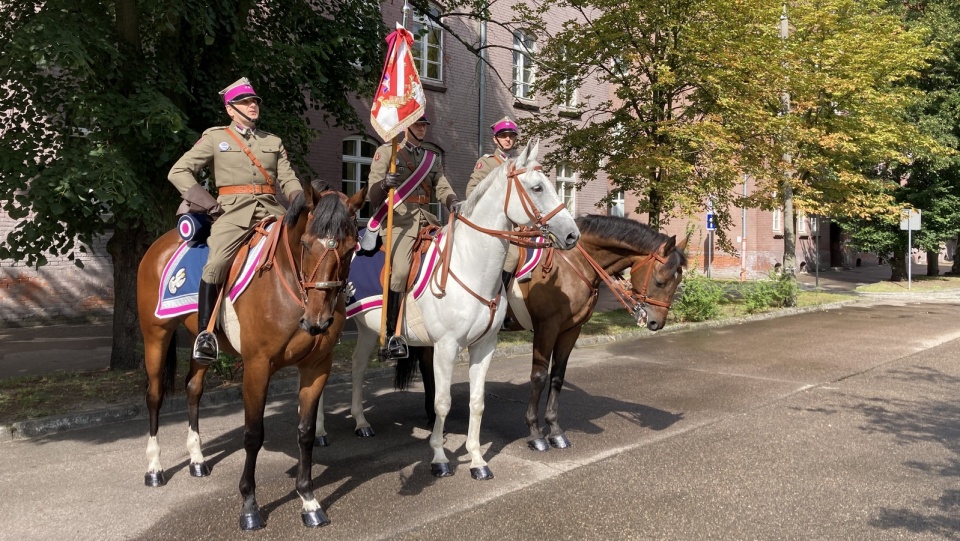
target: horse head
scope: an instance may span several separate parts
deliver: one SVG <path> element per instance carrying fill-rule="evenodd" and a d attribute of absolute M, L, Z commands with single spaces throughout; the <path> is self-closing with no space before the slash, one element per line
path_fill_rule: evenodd
<path fill-rule="evenodd" d="M 575 246 L 580 234 L 572 216 L 557 194 L 554 184 L 543 173 L 537 158 L 539 147 L 539 140 L 528 142 L 514 161 L 508 163 L 505 172 L 507 179 L 507 193 L 504 210 L 507 217 L 517 225 L 534 225 L 539 227 L 543 236 L 550 239 L 556 247 L 566 250 Z"/>
<path fill-rule="evenodd" d="M 292 203 L 288 215 L 296 217 L 295 233 L 299 233 L 299 242 L 294 245 L 293 239 L 287 239 L 291 244 L 291 253 L 295 255 L 299 252 L 299 260 L 296 265 L 304 313 L 299 322 L 300 328 L 313 336 L 325 333 L 333 322 L 339 299 L 347 281 L 351 262 L 358 240 L 357 211 L 363 206 L 366 195 L 366 187 L 349 198 L 343 193 L 327 189 L 324 183 L 303 183 L 303 195 Z"/>
<path fill-rule="evenodd" d="M 678 243 L 675 236 L 671 236 L 656 250 L 638 261 L 632 266 L 630 277 L 633 297 L 638 301 L 638 305 L 641 310 L 638 314 L 638 324 L 645 318 L 649 330 L 654 331 L 663 328 L 675 292 L 682 279 L 683 268 L 686 264 L 686 256 L 684 252 L 687 242 L 686 237 Z"/>

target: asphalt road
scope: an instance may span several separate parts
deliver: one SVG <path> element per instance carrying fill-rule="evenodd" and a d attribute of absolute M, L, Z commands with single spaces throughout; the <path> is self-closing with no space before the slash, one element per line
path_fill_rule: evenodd
<path fill-rule="evenodd" d="M 523 418 L 528 390 L 528 358 L 497 360 L 490 370 L 481 443 L 495 480 L 472 481 L 466 462 L 454 460 L 456 476 L 438 480 L 429 475 L 430 454 L 419 392 L 394 392 L 387 380 L 372 381 L 367 393 L 370 419 L 378 436 L 364 441 L 353 436 L 347 385 L 332 386 L 327 426 L 334 445 L 315 450 L 317 494 L 333 523 L 319 530 L 306 530 L 299 521 L 300 502 L 294 491 L 296 408 L 293 396 L 277 396 L 268 406 L 267 442 L 258 462 L 258 498 L 268 524 L 266 530 L 242 535 L 243 539 L 408 540 L 656 539 L 809 540 L 960 539 L 960 405 L 956 402 L 960 385 L 960 301 L 887 300 L 728 326 L 711 327 L 574 350 L 561 403 L 561 418 L 574 447 L 540 454 L 527 449 Z M 232 405 L 203 409 L 201 427 L 212 476 L 201 480 L 188 476 L 183 414 L 165 416 L 160 436 L 169 482 L 162 488 L 144 488 L 146 420 L 129 421 L 0 445 L 0 539 L 238 539 L 238 482 L 243 460 L 241 407 Z M 447 425 L 447 452 L 463 460 L 467 413 L 466 367 L 455 370 L 454 409 Z"/>

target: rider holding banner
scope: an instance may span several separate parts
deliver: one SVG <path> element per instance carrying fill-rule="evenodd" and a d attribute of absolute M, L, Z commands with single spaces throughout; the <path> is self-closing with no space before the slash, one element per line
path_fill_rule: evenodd
<path fill-rule="evenodd" d="M 291 202 L 302 191 L 301 184 L 291 166 L 280 137 L 256 128 L 261 100 L 245 76 L 220 92 L 227 114 L 232 119 L 231 125 L 207 129 L 193 147 L 178 160 L 167 177 L 181 193 L 184 201 L 177 213 L 207 213 L 216 218 L 207 241 L 210 252 L 201 277 L 198 299 L 198 333 L 192 356 L 200 364 L 211 364 L 218 356 L 218 346 L 215 334 L 208 331 L 219 293 L 220 284 L 225 280 L 232 261 L 250 227 L 269 216 L 280 216 L 286 211 L 276 198 L 277 191 L 282 191 Z M 218 190 L 218 198 L 214 198 L 198 181 L 203 170 L 208 170 Z"/>
<path fill-rule="evenodd" d="M 421 117 L 406 129 L 404 140 L 399 146 L 396 156 L 396 173 L 389 173 L 391 143 L 380 146 L 373 159 L 368 179 L 370 208 L 376 209 L 368 225 L 370 232 L 387 238 L 386 207 L 384 203 L 392 187 L 396 191 L 390 251 L 390 267 L 391 271 L 387 304 L 387 335 L 395 335 L 401 302 L 409 274 L 413 246 L 419 231 L 428 224 L 440 225 L 437 217 L 429 212 L 429 205 L 433 196 L 452 213 L 459 209 L 460 203 L 444 174 L 439 154 L 423 144 L 429 122 L 425 116 Z M 391 346 L 383 353 L 392 358 L 403 358 L 407 355 L 405 342 L 395 339 L 388 342 Z"/>

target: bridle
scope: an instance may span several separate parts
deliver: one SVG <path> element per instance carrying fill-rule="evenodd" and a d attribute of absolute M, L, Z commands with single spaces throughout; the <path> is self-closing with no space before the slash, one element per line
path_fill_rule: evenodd
<path fill-rule="evenodd" d="M 651 298 L 647 293 L 650 276 L 655 269 L 654 261 L 662 265 L 667 263 L 667 259 L 659 253 L 666 247 L 664 242 L 655 250 L 634 262 L 630 269 L 631 275 L 629 290 L 624 285 L 627 281 L 622 279 L 614 280 L 586 251 L 578 242 L 577 248 L 590 266 L 632 316 L 639 321 L 644 307 L 649 304 L 669 309 L 672 304 L 672 299 L 665 301 Z M 566 261 L 583 282 L 590 288 L 593 296 L 597 295 L 598 291 L 587 277 L 569 259 L 564 253 L 560 252 L 561 258 Z M 642 284 L 640 291 L 635 290 L 633 276 L 641 276 L 640 280 Z"/>
<path fill-rule="evenodd" d="M 489 309 L 489 317 L 486 329 L 476 339 L 485 336 L 492 326 L 498 305 L 502 295 L 502 288 L 493 300 L 488 300 L 470 289 L 450 268 L 450 257 L 454 234 L 454 219 L 459 220 L 472 229 L 496 238 L 503 239 L 519 246 L 539 248 L 552 248 L 552 242 L 533 240 L 537 237 L 550 238 L 549 226 L 547 222 L 567 207 L 562 202 L 544 216 L 533 200 L 518 178 L 529 170 L 539 171 L 543 168 L 538 165 L 528 168 L 516 169 L 515 161 L 511 160 L 507 165 L 507 188 L 504 206 L 504 215 L 507 215 L 514 183 L 523 209 L 527 215 L 536 225 L 538 229 L 528 229 L 505 231 L 488 229 L 478 226 L 459 214 L 450 214 L 447 231 L 448 238 L 446 251 L 438 244 L 437 248 L 441 262 L 430 284 L 437 287 L 434 295 L 442 298 L 445 294 L 447 275 L 451 277 L 466 291 Z M 515 228 L 518 224 L 511 222 Z"/>
<path fill-rule="evenodd" d="M 345 280 L 317 281 L 316 276 L 328 254 L 333 254 L 335 272 L 333 276 L 341 276 L 342 262 L 336 251 L 339 245 L 339 240 L 328 237 L 319 240 L 323 243 L 324 250 L 309 275 L 304 273 L 304 257 L 305 249 L 300 252 L 299 265 L 295 264 L 289 237 L 289 228 L 282 224 L 288 262 L 292 270 L 296 275 L 297 294 L 295 293 L 288 283 L 282 272 L 277 273 L 281 283 L 288 293 L 296 300 L 300 307 L 306 310 L 307 297 L 310 290 L 333 290 L 332 300 L 335 304 L 339 292 L 345 288 Z M 343 203 L 348 198 L 342 193 L 331 190 L 320 192 L 319 198 L 332 194 L 338 195 Z M 313 219 L 313 213 L 309 212 L 307 219 L 308 225 Z"/>
<path fill-rule="evenodd" d="M 554 216 L 566 208 L 562 202 L 555 208 L 545 215 L 541 213 L 518 178 L 529 170 L 541 171 L 542 167 L 538 165 L 528 168 L 517 169 L 514 160 L 507 163 L 507 188 L 504 206 L 504 214 L 507 214 L 512 190 L 515 183 L 518 197 L 526 214 L 536 225 L 537 229 L 530 229 L 503 231 L 484 228 L 475 224 L 458 214 L 455 218 L 473 229 L 494 237 L 507 240 L 512 244 L 520 246 L 536 248 L 547 248 L 552 246 L 551 242 L 534 240 L 537 236 L 547 239 L 551 236 L 548 223 Z M 511 222 L 516 229 L 517 223 Z M 452 239 L 452 228 L 450 228 L 451 235 Z"/>

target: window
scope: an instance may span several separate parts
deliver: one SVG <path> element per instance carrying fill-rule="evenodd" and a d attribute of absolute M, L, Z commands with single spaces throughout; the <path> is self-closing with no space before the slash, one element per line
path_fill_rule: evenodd
<path fill-rule="evenodd" d="M 807 235 L 807 216 L 803 213 L 799 213 L 797 219 L 797 235 Z"/>
<path fill-rule="evenodd" d="M 577 88 L 575 85 L 576 81 L 573 77 L 568 77 L 563 80 L 560 87 L 560 95 L 562 96 L 561 109 L 574 110 L 577 108 Z M 568 65 L 566 48 L 564 48 L 564 60 Z"/>
<path fill-rule="evenodd" d="M 534 64 L 530 55 L 535 52 L 535 39 L 530 35 L 522 31 L 518 31 L 514 33 L 513 45 L 513 80 L 514 96 L 523 99 L 533 99 L 533 93 L 532 86 L 534 82 L 535 74 Z"/>
<path fill-rule="evenodd" d="M 342 191 L 349 196 L 358 192 L 367 181 L 373 157 L 378 146 L 371 141 L 354 135 L 343 140 L 342 149 Z M 361 219 L 368 219 L 371 213 L 368 202 L 361 210 L 358 216 Z"/>
<path fill-rule="evenodd" d="M 556 189 L 561 200 L 571 214 L 573 214 L 575 209 L 576 174 L 569 165 L 570 164 L 562 163 L 557 166 L 557 174 Z"/>
<path fill-rule="evenodd" d="M 778 233 L 782 232 L 782 213 L 781 209 L 774 209 L 772 213 L 772 231 Z"/>
<path fill-rule="evenodd" d="M 411 32 L 414 36 L 413 56 L 419 74 L 421 78 L 437 81 L 442 81 L 442 65 L 443 33 L 442 28 L 424 14 L 418 14 L 414 17 L 414 21 Z M 438 16 L 439 14 L 435 8 L 431 8 L 431 14 Z"/>
<path fill-rule="evenodd" d="M 609 216 L 625 217 L 625 199 L 623 190 L 618 190 L 613 195 L 609 209 Z"/>

